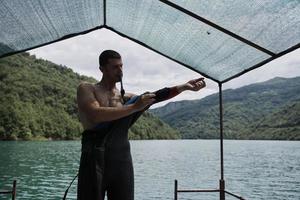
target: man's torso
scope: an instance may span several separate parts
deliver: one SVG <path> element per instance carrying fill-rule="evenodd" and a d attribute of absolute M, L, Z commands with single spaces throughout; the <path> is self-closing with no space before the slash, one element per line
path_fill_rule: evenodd
<path fill-rule="evenodd" d="M 108 91 L 104 88 L 101 86 L 97 84 L 89 84 L 89 86 L 93 92 L 95 98 L 98 102 L 101 107 L 121 107 L 123 106 L 122 102 L 123 102 L 120 92 L 118 89 L 114 89 L 113 91 Z M 79 111 L 79 117 L 82 124 L 85 130 L 88 129 L 90 129 L 96 126 L 98 124 L 93 123 L 92 120 L 90 120 L 86 113 L 85 114 L 82 110 L 78 109 Z"/>

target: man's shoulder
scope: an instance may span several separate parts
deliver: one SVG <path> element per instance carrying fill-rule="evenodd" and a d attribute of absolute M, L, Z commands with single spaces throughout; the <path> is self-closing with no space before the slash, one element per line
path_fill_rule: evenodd
<path fill-rule="evenodd" d="M 84 90 L 85 91 L 94 91 L 94 84 L 87 82 L 83 81 L 79 83 L 77 90 L 80 91 Z"/>

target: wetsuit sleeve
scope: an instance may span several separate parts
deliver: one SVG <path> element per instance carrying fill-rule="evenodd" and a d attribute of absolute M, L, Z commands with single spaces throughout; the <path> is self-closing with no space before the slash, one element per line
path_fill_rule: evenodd
<path fill-rule="evenodd" d="M 127 118 L 131 119 L 130 120 L 129 125 L 128 123 L 129 127 L 127 128 L 130 128 L 138 119 L 150 106 L 147 106 L 147 107 L 140 111 L 138 111 L 128 116 Z M 135 97 L 130 97 L 132 98 L 125 103 L 126 105 L 135 103 L 138 99 L 141 96 L 133 96 Z"/>
<path fill-rule="evenodd" d="M 172 88 L 166 87 L 165 88 L 155 91 L 154 94 L 156 95 L 155 98 L 156 99 L 154 103 L 153 104 L 163 101 L 170 99 L 178 95 L 179 93 L 179 92 L 176 86 L 174 87 L 170 87 Z"/>
<path fill-rule="evenodd" d="M 170 99 L 178 95 L 179 93 L 176 86 L 174 87 L 169 88 L 167 87 L 163 88 L 154 92 L 155 96 L 155 102 L 153 104 L 149 105 L 142 110 L 134 113 L 134 114 L 131 115 L 131 121 L 129 125 L 129 127 L 131 127 L 145 111 L 149 109 L 151 106 L 152 105 L 156 103 Z M 138 99 L 134 99 L 135 102 Z M 148 92 L 147 92 L 145 93 L 150 93 Z"/>
<path fill-rule="evenodd" d="M 134 113 L 130 115 L 115 121 L 125 120 L 129 120 L 127 122 L 129 127 L 127 128 L 129 128 L 137 121 L 140 116 L 154 104 L 157 103 L 170 99 L 176 96 L 180 93 L 177 88 L 176 86 L 170 88 L 168 87 L 163 88 L 154 92 L 153 92 L 156 96 L 155 95 L 155 100 L 152 104 L 147 106 L 142 110 Z M 104 123 L 100 123 L 92 129 L 101 129 L 106 128 L 111 126 L 112 122 L 102 122 Z M 128 101 L 125 102 L 125 106 L 126 105 L 132 104 L 136 102 L 140 96 L 139 94 L 139 96 L 135 96 L 131 97 Z M 144 94 L 151 93 L 149 92 L 145 92 Z"/>

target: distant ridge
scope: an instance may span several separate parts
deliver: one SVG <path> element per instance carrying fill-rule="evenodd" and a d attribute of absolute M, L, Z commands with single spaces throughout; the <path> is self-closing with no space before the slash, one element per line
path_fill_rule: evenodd
<path fill-rule="evenodd" d="M 224 126 L 224 130 L 225 138 L 232 139 L 259 139 L 282 140 L 300 140 L 300 77 L 290 78 L 285 78 L 277 77 L 265 82 L 252 84 L 236 89 L 223 90 Z M 204 138 L 211 139 L 219 138 L 219 109 L 218 94 L 213 94 L 200 100 L 172 102 L 162 107 L 151 110 L 154 115 L 158 116 L 164 121 L 181 132 L 182 138 Z"/>

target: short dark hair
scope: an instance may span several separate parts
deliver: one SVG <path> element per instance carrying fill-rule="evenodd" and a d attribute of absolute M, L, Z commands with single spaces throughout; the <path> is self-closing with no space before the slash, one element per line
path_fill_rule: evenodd
<path fill-rule="evenodd" d="M 117 52 L 113 50 L 106 50 L 102 52 L 99 57 L 99 65 L 102 66 L 106 65 L 108 63 L 109 59 L 113 59 L 113 58 L 117 59 L 121 59 L 121 55 Z"/>

